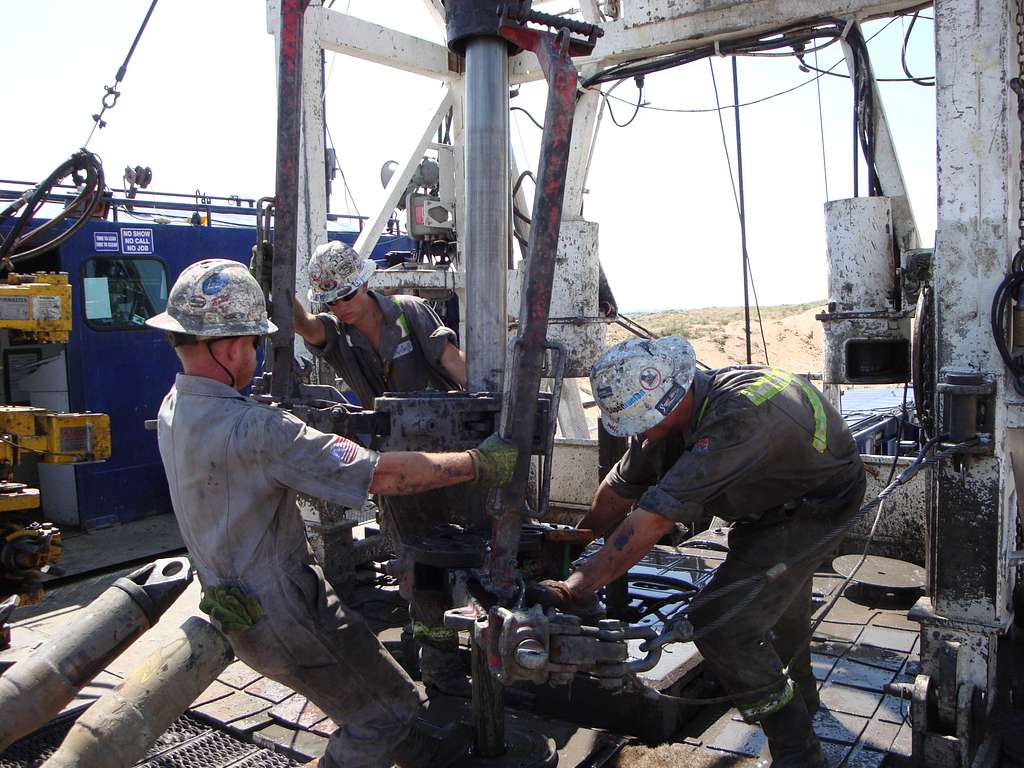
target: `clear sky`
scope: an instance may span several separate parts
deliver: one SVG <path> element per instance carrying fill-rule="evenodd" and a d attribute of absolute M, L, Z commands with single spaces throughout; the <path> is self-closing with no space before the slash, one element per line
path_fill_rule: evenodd
<path fill-rule="evenodd" d="M 276 113 L 274 52 L 262 0 L 161 0 L 130 64 L 119 101 L 89 145 L 104 161 L 109 183 L 118 187 L 124 165 L 151 165 L 154 190 L 257 197 L 273 193 Z M 600 255 L 621 307 L 633 311 L 742 303 L 738 222 L 717 112 L 666 112 L 643 108 L 629 127 L 616 128 L 605 113 L 588 184 L 584 215 L 600 223 Z M 823 203 L 852 195 L 852 94 L 848 79 L 822 77 L 820 121 L 817 85 L 812 82 L 790 93 L 741 109 L 749 250 L 758 298 L 764 305 L 822 300 L 826 293 Z M 6 42 L 0 49 L 0 103 L 6 105 L 0 178 L 34 180 L 46 175 L 85 141 L 106 84 L 112 83 L 150 0 L 0 0 Z M 372 215 L 383 198 L 378 171 L 387 159 L 404 160 L 437 103 L 438 82 L 328 53 L 327 122 L 359 212 Z M 931 245 L 935 226 L 935 90 L 901 82 L 880 86 L 924 245 Z M 716 105 L 708 61 L 647 77 L 643 101 L 661 109 L 708 109 Z M 418 0 L 335 0 L 334 8 L 440 42 L 441 35 Z M 740 103 L 754 101 L 811 80 L 794 58 L 740 58 Z M 899 55 L 908 19 L 896 19 L 869 44 L 878 77 L 903 77 Z M 922 17 L 913 31 L 907 57 L 916 76 L 933 74 L 933 21 Z M 521 112 L 512 112 L 512 144 L 522 167 L 536 168 L 540 132 Z M 513 103 L 543 118 L 544 85 L 531 83 Z M 733 104 L 730 62 L 723 58 L 713 62 L 722 105 Z M 721 112 L 735 171 L 733 109 Z M 330 210 L 351 213 L 338 178 Z M 819 53 L 821 66 L 828 68 L 842 57 L 838 44 Z M 627 80 L 613 94 L 635 104 L 637 89 Z M 631 104 L 612 101 L 616 118 L 623 123 L 633 112 Z M 865 25 L 867 38 L 886 25 L 883 20 Z"/>

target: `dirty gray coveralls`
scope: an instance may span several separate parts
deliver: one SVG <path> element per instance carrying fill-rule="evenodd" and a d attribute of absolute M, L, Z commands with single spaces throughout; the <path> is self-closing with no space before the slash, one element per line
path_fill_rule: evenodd
<path fill-rule="evenodd" d="M 384 316 L 378 354 L 361 331 L 343 323 L 331 313 L 317 314 L 326 334 L 324 345 L 320 347 L 306 343 L 307 350 L 326 361 L 354 392 L 364 408 L 372 408 L 374 399 L 386 392 L 406 392 L 432 389 L 442 391 L 459 389 L 441 366 L 441 357 L 449 343 L 455 343 L 455 333 L 444 325 L 432 308 L 420 298 L 406 295 L 387 296 L 371 290 L 367 294 L 376 301 Z M 387 517 L 387 525 L 402 539 L 424 534 L 445 521 L 448 513 L 467 508 L 475 491 L 465 488 L 448 488 L 402 497 L 380 499 L 381 513 Z M 410 605 L 414 636 L 427 649 L 437 649 L 443 654 L 456 654 L 457 634 L 443 626 L 443 612 L 450 607 L 440 595 L 430 597 L 417 592 Z M 432 658 L 429 650 L 423 664 L 446 664 L 444 660 Z"/>
<path fill-rule="evenodd" d="M 308 697 L 340 726 L 330 738 L 323 766 L 353 768 L 390 766 L 389 753 L 401 741 L 420 707 L 412 681 L 388 654 L 359 614 L 343 605 L 312 559 L 295 499 L 296 490 L 346 506 L 362 507 L 379 455 L 338 436 L 317 432 L 286 412 L 254 403 L 224 384 L 208 378 L 180 374 L 160 407 L 158 426 L 159 446 L 179 527 L 203 587 L 237 586 L 259 600 L 264 616 L 249 630 L 227 634 L 237 656 L 257 671 Z"/>
<path fill-rule="evenodd" d="M 764 574 L 779 562 L 789 566 L 782 576 L 767 582 L 751 603 L 723 626 L 697 640 L 697 647 L 746 720 L 753 723 L 783 708 L 793 696 L 795 683 L 813 715 L 818 699 L 806 644 L 788 670 L 784 669 L 809 632 L 813 571 L 839 542 L 827 539 L 859 509 L 865 489 L 864 471 L 857 447 L 839 413 L 804 379 L 779 369 L 739 366 L 695 374 L 694 420 L 688 433 L 653 442 L 632 438 L 626 453 L 605 479 L 612 490 L 646 510 L 683 523 L 711 515 L 732 521 L 728 555 L 698 598 L 702 602 L 688 617 L 698 632 L 748 597 L 750 587 L 724 594 L 729 585 Z M 743 692 L 764 689 L 754 696 Z"/>

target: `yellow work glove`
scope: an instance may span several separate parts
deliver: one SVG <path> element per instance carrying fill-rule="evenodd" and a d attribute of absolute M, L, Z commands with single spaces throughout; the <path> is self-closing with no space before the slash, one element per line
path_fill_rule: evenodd
<path fill-rule="evenodd" d="M 502 486 L 510 480 L 514 471 L 518 454 L 517 448 L 512 442 L 501 437 L 498 433 L 494 433 L 484 440 L 475 448 L 468 451 L 472 459 L 474 468 L 474 482 L 480 485 L 488 487 Z"/>
<path fill-rule="evenodd" d="M 244 590 L 234 587 L 215 587 L 205 592 L 199 606 L 200 610 L 216 620 L 223 632 L 244 632 L 257 623 L 262 617 L 262 610 L 258 600 L 245 594 Z"/>

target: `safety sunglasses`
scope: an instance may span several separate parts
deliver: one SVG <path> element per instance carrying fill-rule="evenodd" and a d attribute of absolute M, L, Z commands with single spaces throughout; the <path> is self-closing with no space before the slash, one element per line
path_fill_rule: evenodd
<path fill-rule="evenodd" d="M 332 301 L 325 304 L 329 307 L 341 302 L 347 302 L 354 298 L 358 292 L 358 289 L 357 289 L 343 296 L 339 297 Z"/>

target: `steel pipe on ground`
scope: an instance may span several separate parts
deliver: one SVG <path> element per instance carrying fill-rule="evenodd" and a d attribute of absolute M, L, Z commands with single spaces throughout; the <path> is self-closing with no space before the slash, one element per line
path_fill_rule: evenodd
<path fill-rule="evenodd" d="M 181 557 L 158 560 L 117 581 L 84 609 L 62 634 L 40 648 L 31 656 L 14 665 L 0 677 L 0 753 L 17 740 L 43 726 L 63 709 L 87 683 L 158 620 L 160 616 L 186 588 L 192 577 L 189 559 Z"/>
<path fill-rule="evenodd" d="M 208 622 L 192 615 L 163 647 L 151 655 L 113 690 L 105 694 L 78 718 L 58 750 L 43 764 L 43 768 L 129 768 L 141 760 L 159 737 L 217 677 L 233 659 L 233 651 L 226 637 Z"/>

